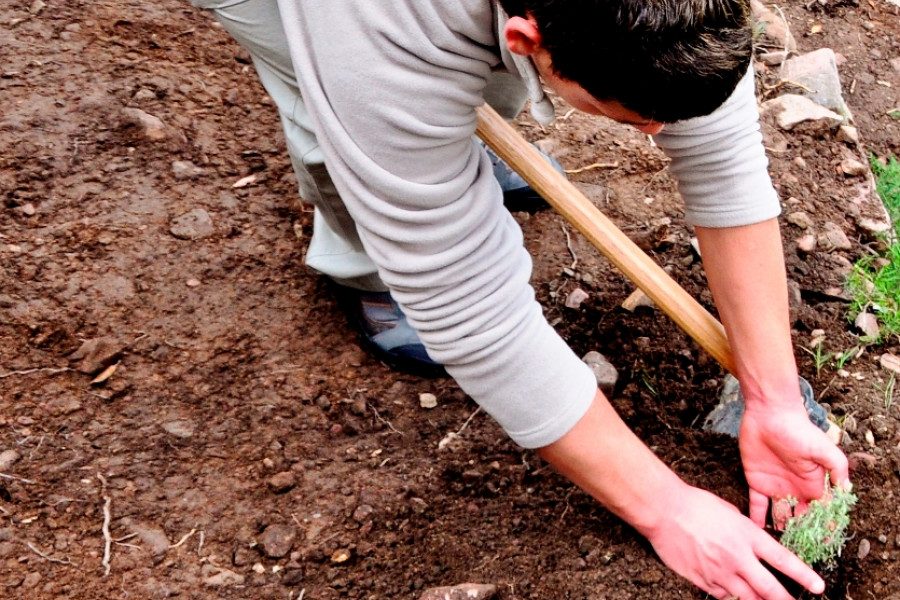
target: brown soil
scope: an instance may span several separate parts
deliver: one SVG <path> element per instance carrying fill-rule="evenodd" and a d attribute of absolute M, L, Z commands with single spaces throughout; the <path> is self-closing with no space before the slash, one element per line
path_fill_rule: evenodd
<path fill-rule="evenodd" d="M 393 372 L 361 351 L 327 289 L 301 261 L 312 220 L 295 199 L 296 186 L 272 104 L 258 85 L 247 55 L 203 14 L 176 0 L 47 3 L 13 0 L 0 6 L 2 61 L 0 277 L 0 448 L 21 457 L 0 471 L 0 596 L 8 598 L 417 598 L 423 588 L 472 580 L 499 584 L 501 600 L 530 598 L 613 599 L 700 598 L 704 595 L 665 569 L 638 535 L 527 452 L 517 447 L 449 380 L 424 380 Z M 734 441 L 702 432 L 698 424 L 715 403 L 724 372 L 658 310 L 623 311 L 619 305 L 634 288 L 553 212 L 518 213 L 535 259 L 534 283 L 549 319 L 579 353 L 599 349 L 622 374 L 614 402 L 631 427 L 686 479 L 746 508 L 746 490 Z M 831 364 L 817 372 L 810 355 L 798 350 L 801 370 L 836 416 L 856 425 L 845 441 L 860 499 L 851 527 L 853 536 L 837 569 L 827 573 L 829 599 L 897 597 L 900 585 L 890 571 L 900 558 L 898 412 L 877 388 L 888 380 L 876 357 L 900 350 L 896 339 L 849 362 L 845 378 Z M 571 178 L 703 304 L 712 306 L 663 157 L 639 135 L 610 123 L 573 114 L 545 131 L 523 119 L 521 131 L 551 148 L 567 169 L 614 161 L 619 167 L 586 171 Z M 839 289 L 848 266 L 871 241 L 858 228 L 854 201 L 866 195 L 862 179 L 845 177 L 836 168 L 845 154 L 863 154 L 831 137 L 798 132 L 770 139 L 773 176 L 789 211 L 805 210 L 818 226 L 835 222 L 854 240 L 851 252 L 798 254 L 795 241 L 803 231 L 784 222 L 786 255 L 795 290 L 796 346 L 808 345 L 812 329 L 824 328 L 828 353 L 849 348 L 858 342 Z M 847 58 L 841 73 L 867 152 L 898 154 L 899 124 L 885 113 L 898 104 L 899 9 L 885 1 L 791 2 L 783 8 L 804 50 L 830 46 Z M 201 207 L 211 215 L 214 229 L 199 239 L 178 239 L 170 233 L 173 219 Z M 141 108 L 167 124 L 158 141 L 148 139 L 123 108 Z M 565 308 L 564 297 L 577 285 L 591 294 L 580 310 Z M 69 359 L 85 340 L 106 339 L 85 362 Z M 191 161 L 203 171 L 192 178 L 176 178 L 172 161 Z M 107 382 L 91 385 L 96 372 L 112 362 L 119 366 Z M 425 411 L 417 401 L 423 391 L 437 395 L 439 407 Z M 103 527 L 107 511 L 112 544 L 107 575 Z M 212 587 L 209 577 L 226 577 L 238 574 L 242 582 Z M 469 424 L 447 449 L 437 444 Z M 244 188 L 232 185 L 250 174 L 257 178 Z"/>

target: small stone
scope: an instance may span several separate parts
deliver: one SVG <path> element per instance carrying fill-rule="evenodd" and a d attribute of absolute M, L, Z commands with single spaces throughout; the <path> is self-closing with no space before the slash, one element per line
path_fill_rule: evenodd
<path fill-rule="evenodd" d="M 889 353 L 881 354 L 879 361 L 882 368 L 898 375 L 900 375 L 900 357 Z"/>
<path fill-rule="evenodd" d="M 203 574 L 207 573 L 206 567 L 211 567 L 212 573 L 205 576 L 202 580 L 205 586 L 216 587 L 222 587 L 236 585 L 243 585 L 245 581 L 244 576 L 229 570 L 216 567 L 212 565 L 204 565 Z"/>
<path fill-rule="evenodd" d="M 803 229 L 809 229 L 813 227 L 813 222 L 810 216 L 806 213 L 802 211 L 789 213 L 786 218 L 787 222 L 797 226 Z"/>
<path fill-rule="evenodd" d="M 173 175 L 177 181 L 178 180 L 194 179 L 204 174 L 204 170 L 189 161 L 174 161 L 172 164 Z"/>
<path fill-rule="evenodd" d="M 843 125 L 838 129 L 837 140 L 846 143 L 855 145 L 859 143 L 859 136 L 857 128 L 849 125 Z"/>
<path fill-rule="evenodd" d="M 194 426 L 191 422 L 184 420 L 176 420 L 174 421 L 167 422 L 162 425 L 162 429 L 168 433 L 178 438 L 188 439 L 194 436 Z"/>
<path fill-rule="evenodd" d="M 565 306 L 569 308 L 576 309 L 580 308 L 581 304 L 589 298 L 589 294 L 580 288 L 574 288 L 568 295 L 565 301 Z"/>
<path fill-rule="evenodd" d="M 422 408 L 427 409 L 432 409 L 438 407 L 438 402 L 437 398 L 434 394 L 430 393 L 420 393 L 419 396 L 419 403 Z"/>
<path fill-rule="evenodd" d="M 796 239 L 797 249 L 804 253 L 809 254 L 815 251 L 817 243 L 816 234 L 807 234 Z"/>
<path fill-rule="evenodd" d="M 48 401 L 44 406 L 48 413 L 53 416 L 61 416 L 71 414 L 81 409 L 82 405 L 80 401 L 72 397 L 65 397 L 61 398 L 55 398 Z"/>
<path fill-rule="evenodd" d="M 296 486 L 296 477 L 294 473 L 289 471 L 285 471 L 274 475 L 268 479 L 267 484 L 269 488 L 273 493 L 280 494 L 288 491 Z"/>
<path fill-rule="evenodd" d="M 900 73 L 900 57 L 895 58 L 889 60 L 890 63 L 893 68 L 899 73 Z"/>
<path fill-rule="evenodd" d="M 891 226 L 890 222 L 886 220 L 866 218 L 859 218 L 857 221 L 857 227 L 873 238 L 877 238 L 877 236 L 890 230 Z"/>
<path fill-rule="evenodd" d="M 867 557 L 870 552 L 871 548 L 871 544 L 867 538 L 863 538 L 859 544 L 857 555 L 859 559 L 863 559 Z"/>
<path fill-rule="evenodd" d="M 806 160 L 801 156 L 797 156 L 792 161 L 794 165 L 801 169 L 806 169 L 808 165 L 807 164 Z"/>
<path fill-rule="evenodd" d="M 862 332 L 865 337 L 873 339 L 877 339 L 880 335 L 880 328 L 876 316 L 867 312 L 863 312 L 856 317 L 854 324 L 857 329 Z"/>
<path fill-rule="evenodd" d="M 841 171 L 847 176 L 855 177 L 867 174 L 868 168 L 865 164 L 857 160 L 850 158 L 843 160 L 840 165 Z"/>
<path fill-rule="evenodd" d="M 0 472 L 8 472 L 13 465 L 22 457 L 16 450 L 9 449 L 0 453 Z"/>
<path fill-rule="evenodd" d="M 264 574 L 266 570 L 264 565 L 260 563 L 255 563 L 250 569 L 259 574 Z"/>
<path fill-rule="evenodd" d="M 297 533 L 294 527 L 288 525 L 275 524 L 267 526 L 257 541 L 260 548 L 265 555 L 270 558 L 283 558 L 289 554 L 297 537 Z"/>
<path fill-rule="evenodd" d="M 141 88 L 134 94 L 133 99 L 138 102 L 148 101 L 156 99 L 156 93 L 149 89 L 145 88 Z"/>
<path fill-rule="evenodd" d="M 621 305 L 626 311 L 633 312 L 639 307 L 654 308 L 655 304 L 651 298 L 645 293 L 639 289 L 633 292 Z"/>
<path fill-rule="evenodd" d="M 595 376 L 598 386 L 607 398 L 612 398 L 615 390 L 619 375 L 615 367 L 600 353 L 596 351 L 590 351 L 582 357 L 582 361 L 586 363 L 591 369 Z"/>
<path fill-rule="evenodd" d="M 136 534 L 142 545 L 154 558 L 157 561 L 161 560 L 169 550 L 170 546 L 170 542 L 165 533 L 161 528 L 154 526 L 132 521 L 127 518 L 122 520 L 132 533 Z"/>
<path fill-rule="evenodd" d="M 361 524 L 366 522 L 370 520 L 375 509 L 371 506 L 366 504 L 361 504 L 363 505 L 358 506 L 354 512 L 353 515 L 354 520 Z"/>
<path fill-rule="evenodd" d="M 42 0 L 34 0 L 29 9 L 30 14 L 35 15 L 39 14 L 46 6 L 46 3 Z"/>
<path fill-rule="evenodd" d="M 651 567 L 640 572 L 637 578 L 637 583 L 646 586 L 659 584 L 664 579 L 664 575 L 661 570 Z"/>
<path fill-rule="evenodd" d="M 216 230 L 210 215 L 207 211 L 201 208 L 197 208 L 174 219 L 173 220 L 170 229 L 171 234 L 177 238 L 188 240 L 194 240 L 207 238 L 215 234 Z"/>
<path fill-rule="evenodd" d="M 822 106 L 803 96 L 792 94 L 786 94 L 764 102 L 760 107 L 763 114 L 773 114 L 777 124 L 781 129 L 790 130 L 802 123 L 808 124 L 813 129 L 822 131 L 830 130 L 839 126 L 844 123 L 844 117 Z"/>
<path fill-rule="evenodd" d="M 881 533 L 878 537 L 878 541 L 883 544 L 886 544 L 888 540 L 888 538 L 886 535 L 882 534 Z"/>
<path fill-rule="evenodd" d="M 842 429 L 834 423 L 829 423 L 829 429 L 825 432 L 827 437 L 836 445 L 840 445 L 842 439 L 843 433 Z"/>
<path fill-rule="evenodd" d="M 497 586 L 490 584 L 465 583 L 454 586 L 433 588 L 428 589 L 420 596 L 419 600 L 488 600 L 495 597 L 497 590 Z"/>
<path fill-rule="evenodd" d="M 186 281 L 186 285 L 191 288 L 199 287 L 202 283 L 199 279 L 193 278 L 191 278 Z"/>
<path fill-rule="evenodd" d="M 22 205 L 20 209 L 23 214 L 27 216 L 33 216 L 36 214 L 36 210 L 33 204 L 29 202 Z"/>
<path fill-rule="evenodd" d="M 864 438 L 867 444 L 871 448 L 876 448 L 876 443 L 873 432 L 868 428 L 864 433 Z"/>
<path fill-rule="evenodd" d="M 133 108 L 124 108 L 123 113 L 126 123 L 133 125 L 139 128 L 144 136 L 151 141 L 161 141 L 169 138 L 169 131 L 165 124 L 158 118 L 139 109 Z"/>
<path fill-rule="evenodd" d="M 341 564 L 347 562 L 352 556 L 352 551 L 349 549 L 339 549 L 332 553 L 330 558 L 331 562 L 335 564 Z"/>
<path fill-rule="evenodd" d="M 42 578 L 40 573 L 36 572 L 30 572 L 23 578 L 22 586 L 26 588 L 32 588 L 38 585 Z"/>
<path fill-rule="evenodd" d="M 829 222 L 824 225 L 823 230 L 817 237 L 817 244 L 824 252 L 829 252 L 852 249 L 852 245 L 848 237 L 839 226 Z"/>
<path fill-rule="evenodd" d="M 70 361 L 79 361 L 76 368 L 79 372 L 90 375 L 94 375 L 117 361 L 125 346 L 115 338 L 109 337 L 102 337 L 85 341 L 75 352 L 68 357 Z"/>

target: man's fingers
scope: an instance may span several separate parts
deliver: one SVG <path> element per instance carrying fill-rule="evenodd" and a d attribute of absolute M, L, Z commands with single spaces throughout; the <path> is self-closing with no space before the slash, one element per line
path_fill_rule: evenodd
<path fill-rule="evenodd" d="M 765 527 L 766 516 L 769 504 L 769 500 L 767 496 L 751 488 L 749 492 L 749 517 L 755 524 L 761 528 Z"/>
<path fill-rule="evenodd" d="M 773 538 L 767 534 L 763 534 L 755 540 L 754 545 L 757 556 L 782 573 L 795 581 L 814 594 L 821 594 L 825 588 L 824 580 L 809 566 Z"/>
<path fill-rule="evenodd" d="M 818 448 L 818 454 L 815 459 L 830 475 L 832 484 L 846 487 L 849 483 L 849 464 L 846 456 L 837 445 L 829 444 L 820 444 Z"/>

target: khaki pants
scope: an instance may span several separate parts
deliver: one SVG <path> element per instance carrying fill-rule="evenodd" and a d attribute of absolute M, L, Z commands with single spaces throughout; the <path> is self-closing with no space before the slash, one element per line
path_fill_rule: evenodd
<path fill-rule="evenodd" d="M 314 229 L 306 255 L 306 265 L 343 285 L 370 291 L 385 291 L 386 287 L 379 277 L 375 266 L 362 247 L 354 222 L 348 213 L 327 172 L 322 155 L 297 83 L 276 0 L 191 0 L 194 5 L 209 10 L 222 25 L 250 54 L 262 85 L 278 108 L 288 150 L 299 184 L 299 194 L 304 201 L 314 206 Z M 485 90 L 485 100 L 505 117 L 512 120 L 522 108 L 526 99 L 526 90 L 521 81 L 507 73 L 496 73 L 489 81 Z"/>

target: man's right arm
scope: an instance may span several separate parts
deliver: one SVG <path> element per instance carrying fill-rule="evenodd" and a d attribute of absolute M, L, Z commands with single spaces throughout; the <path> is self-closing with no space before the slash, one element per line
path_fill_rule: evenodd
<path fill-rule="evenodd" d="M 590 408 L 574 428 L 556 442 L 539 450 L 539 454 L 566 476 L 645 536 L 666 565 L 705 591 L 718 598 L 737 597 L 742 599 L 788 600 L 792 597 L 760 561 L 764 561 L 817 595 L 824 591 L 824 582 L 812 569 L 762 530 L 730 504 L 712 494 L 688 485 L 669 469 L 636 437 L 619 417 L 602 393 L 598 391 Z"/>

